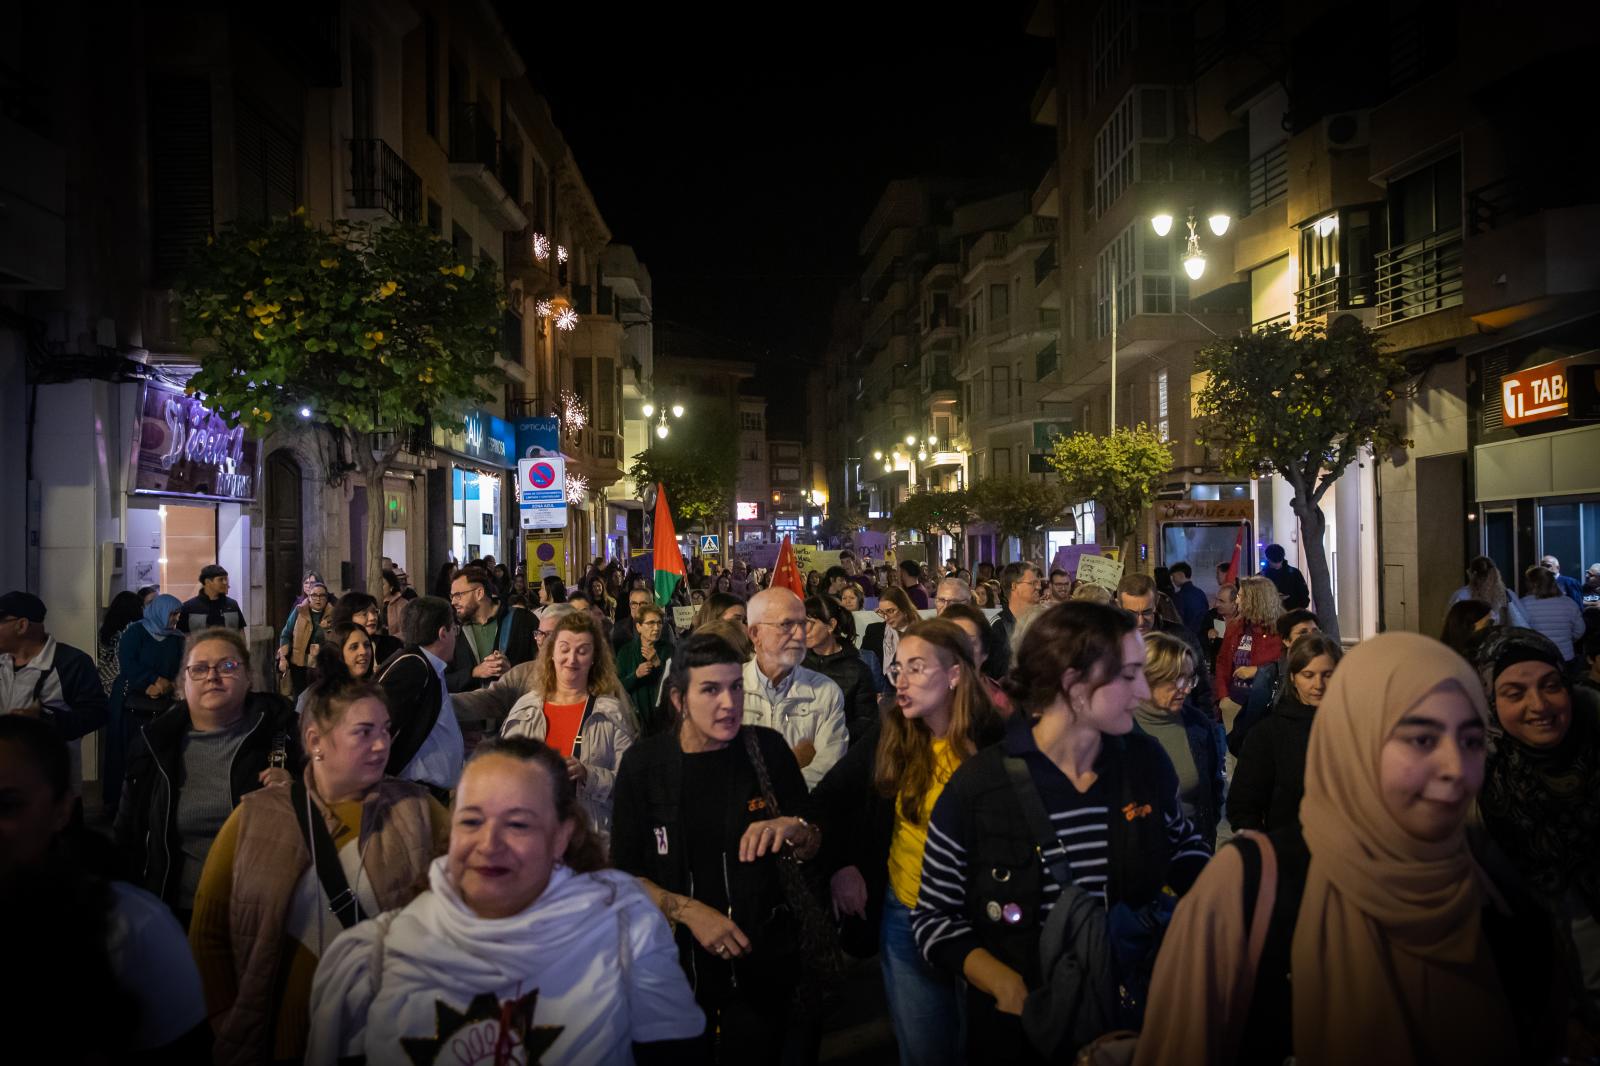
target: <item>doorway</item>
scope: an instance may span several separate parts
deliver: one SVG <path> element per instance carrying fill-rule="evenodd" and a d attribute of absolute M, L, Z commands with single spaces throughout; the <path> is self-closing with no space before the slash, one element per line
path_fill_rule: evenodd
<path fill-rule="evenodd" d="M 286 619 L 300 596 L 303 567 L 301 488 L 302 474 L 300 466 L 287 450 L 279 450 L 269 456 L 266 463 L 265 525 L 263 538 L 266 574 L 267 623 L 276 628 Z"/>

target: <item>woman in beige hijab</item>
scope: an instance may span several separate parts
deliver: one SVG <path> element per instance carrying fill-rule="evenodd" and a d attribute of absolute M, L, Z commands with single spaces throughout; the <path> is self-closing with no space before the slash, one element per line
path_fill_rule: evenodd
<path fill-rule="evenodd" d="M 1351 651 L 1331 682 L 1311 732 L 1299 825 L 1222 849 L 1178 907 L 1156 967 L 1136 1064 L 1282 1062 L 1291 1054 L 1298 1066 L 1540 1062 L 1519 1040 L 1509 990 L 1521 1001 L 1550 987 L 1551 967 L 1529 971 L 1525 948 L 1529 933 L 1502 913 L 1506 904 L 1470 853 L 1463 826 L 1484 777 L 1487 711 L 1480 683 L 1462 659 L 1440 643 L 1417 634 L 1381 634 Z"/>

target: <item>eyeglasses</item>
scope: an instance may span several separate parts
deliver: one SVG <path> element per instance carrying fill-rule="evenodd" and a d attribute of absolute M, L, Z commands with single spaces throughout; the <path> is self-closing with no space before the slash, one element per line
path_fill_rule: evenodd
<path fill-rule="evenodd" d="M 935 597 L 935 605 L 941 608 L 952 605 L 970 602 L 970 600 L 966 599 L 947 597 Z"/>
<path fill-rule="evenodd" d="M 755 623 L 758 624 L 780 629 L 787 633 L 803 632 L 807 624 L 807 618 L 801 618 L 772 622 Z"/>
<path fill-rule="evenodd" d="M 1175 692 L 1185 694 L 1193 690 L 1198 684 L 1198 679 L 1195 675 L 1189 674 L 1183 675 L 1173 682 Z"/>
<path fill-rule="evenodd" d="M 902 665 L 898 660 L 891 663 L 887 670 L 886 675 L 891 683 L 897 683 L 903 673 L 913 681 L 919 680 L 933 672 L 936 668 L 919 658 Z"/>
<path fill-rule="evenodd" d="M 473 585 L 464 590 L 458 591 L 453 591 L 449 594 L 449 598 L 452 602 L 458 599 L 465 597 L 475 591 L 483 591 L 484 586 L 480 585 Z"/>
<path fill-rule="evenodd" d="M 185 673 L 190 680 L 200 681 L 205 679 L 214 672 L 222 678 L 230 678 L 237 674 L 242 668 L 242 663 L 235 659 L 226 659 L 213 663 L 193 663 L 185 666 Z"/>

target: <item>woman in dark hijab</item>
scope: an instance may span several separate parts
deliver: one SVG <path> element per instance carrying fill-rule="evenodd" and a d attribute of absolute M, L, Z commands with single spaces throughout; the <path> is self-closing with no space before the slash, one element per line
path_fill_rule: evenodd
<path fill-rule="evenodd" d="M 1561 653 L 1549 639 L 1530 629 L 1508 627 L 1489 630 L 1477 646 L 1475 658 L 1493 712 L 1496 734 L 1479 802 L 1485 826 L 1555 922 L 1582 1017 L 1592 1033 L 1600 1029 L 1600 700 L 1591 692 L 1570 687 L 1564 677 Z"/>

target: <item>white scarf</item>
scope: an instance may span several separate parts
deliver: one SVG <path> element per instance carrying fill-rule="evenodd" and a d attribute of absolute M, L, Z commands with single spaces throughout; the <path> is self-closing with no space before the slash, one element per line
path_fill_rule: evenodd
<path fill-rule="evenodd" d="M 531 1008 L 530 1039 L 535 1055 L 527 1055 L 517 1026 L 509 1061 L 514 1063 L 575 1064 L 631 1063 L 631 1043 L 690 1038 L 704 1031 L 705 1022 L 678 962 L 676 947 L 664 918 L 631 877 L 611 869 L 582 875 L 558 866 L 541 896 L 523 912 L 507 919 L 482 919 L 465 905 L 447 878 L 447 857 L 439 857 L 430 868 L 430 888 L 404 909 L 357 925 L 335 940 L 317 970 L 312 996 L 313 1012 L 307 1063 L 333 1063 L 341 1056 L 364 1055 L 372 1066 L 411 1062 L 401 1041 L 440 1040 L 434 1063 L 445 1066 L 494 1060 L 502 1006 L 524 998 Z"/>

